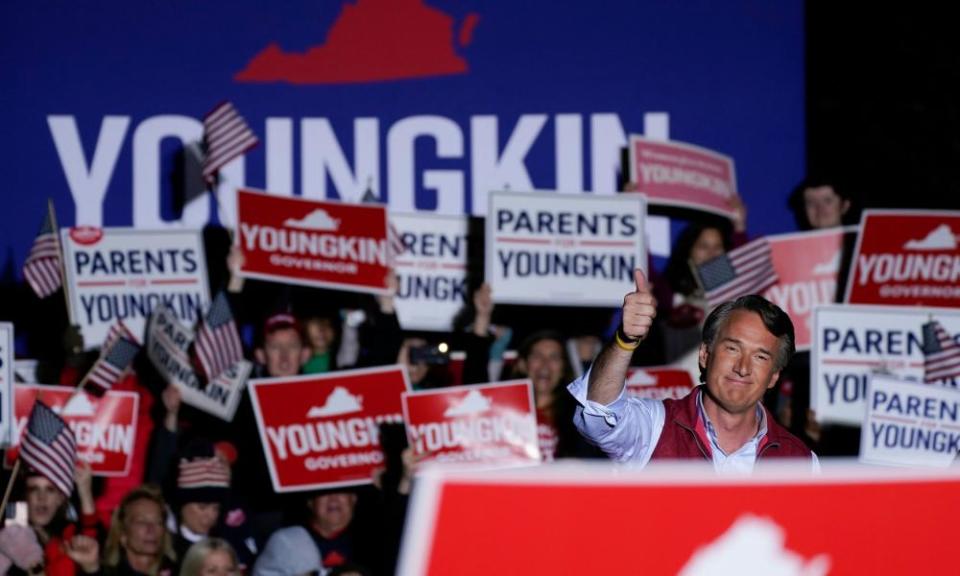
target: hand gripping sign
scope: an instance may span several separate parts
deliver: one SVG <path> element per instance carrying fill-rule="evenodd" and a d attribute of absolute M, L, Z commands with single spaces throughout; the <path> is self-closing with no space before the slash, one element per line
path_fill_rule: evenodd
<path fill-rule="evenodd" d="M 380 424 L 402 424 L 401 394 L 408 389 L 406 370 L 399 365 L 308 376 L 259 379 L 250 381 L 250 391 L 261 440 L 275 492 L 288 492 L 371 483 L 373 469 L 383 466 L 384 458 L 380 442 Z"/>
<path fill-rule="evenodd" d="M 747 567 L 759 567 L 752 573 L 803 576 L 834 574 L 955 574 L 956 557 L 946 552 L 955 546 L 956 511 L 960 508 L 960 469 L 911 470 L 824 463 L 822 474 L 813 474 L 809 462 L 769 462 L 749 476 L 717 476 L 710 465 L 691 461 L 640 470 L 585 462 L 486 471 L 438 465 L 424 467 L 415 482 L 397 573 L 411 576 L 500 574 L 506 566 L 511 574 L 678 574 L 685 576 L 718 576 L 740 573 Z M 599 514 L 603 522 L 586 525 Z"/>
<path fill-rule="evenodd" d="M 846 302 L 864 304 L 883 304 L 907 306 L 920 305 L 942 307 L 960 307 L 960 211 L 866 210 L 862 216 L 859 236 L 846 286 Z"/>
<path fill-rule="evenodd" d="M 386 208 L 382 205 L 329 202 L 277 196 L 240 189 L 237 196 L 238 214 L 238 233 L 236 239 L 244 257 L 241 276 L 368 293 L 385 293 L 390 259 Z"/>
<path fill-rule="evenodd" d="M 35 401 L 40 398 L 64 419 L 72 429 L 77 443 L 77 458 L 90 464 L 93 474 L 100 476 L 127 476 L 134 453 L 134 446 L 138 415 L 139 397 L 136 393 L 127 391 L 107 391 L 101 398 L 71 387 L 19 384 L 15 388 L 15 428 L 12 448 L 6 451 L 6 462 L 11 465 L 16 461 L 19 441 L 26 426 Z"/>
<path fill-rule="evenodd" d="M 541 458 L 538 442 L 537 427 L 531 382 L 527 380 L 445 388 L 403 394 L 404 419 L 407 423 L 408 438 L 416 453 L 429 459 L 445 462 L 463 462 L 497 464 L 511 464 L 539 462 Z"/>

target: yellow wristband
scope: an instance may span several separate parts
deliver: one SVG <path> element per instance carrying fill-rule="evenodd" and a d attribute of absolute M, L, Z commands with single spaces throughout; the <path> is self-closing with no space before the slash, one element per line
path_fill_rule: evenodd
<path fill-rule="evenodd" d="M 618 347 L 625 351 L 631 352 L 635 351 L 642 341 L 638 339 L 635 342 L 631 343 L 626 342 L 621 336 L 621 330 L 617 329 L 615 333 L 615 342 Z"/>

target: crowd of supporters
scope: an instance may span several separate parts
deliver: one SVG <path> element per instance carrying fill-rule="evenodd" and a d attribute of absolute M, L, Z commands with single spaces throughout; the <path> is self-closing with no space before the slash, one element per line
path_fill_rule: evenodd
<path fill-rule="evenodd" d="M 401 425 L 384 424 L 381 435 L 385 466 L 369 486 L 280 495 L 273 489 L 250 397 L 245 394 L 231 423 L 184 404 L 179 389 L 164 380 L 142 353 L 115 388 L 138 394 L 140 417 L 134 444 L 134 464 L 126 477 L 94 478 L 86 465 L 77 464 L 69 493 L 40 470 L 25 465 L 12 481 L 12 502 L 26 502 L 26 517 L 17 523 L 12 512 L 0 534 L 0 574 L 42 571 L 54 576 L 104 573 L 122 575 L 206 575 L 393 574 L 417 463 Z M 468 301 L 450 333 L 405 331 L 398 320 L 394 295 L 373 296 L 238 279 L 239 258 L 223 229 L 210 228 L 205 234 L 212 292 L 228 288 L 229 301 L 244 344 L 244 356 L 255 364 L 253 377 L 280 377 L 395 364 L 403 365 L 415 390 L 526 377 L 532 382 L 538 425 L 538 439 L 544 460 L 605 457 L 580 437 L 572 425 L 575 402 L 564 387 L 587 366 L 618 324 L 618 310 L 495 305 L 490 285 L 473 280 Z M 702 291 L 690 276 L 689 262 L 701 263 L 747 241 L 746 208 L 738 204 L 734 221 L 699 220 L 680 233 L 669 261 L 650 270 L 660 310 L 653 335 L 634 355 L 635 365 L 690 365 L 699 344 L 699 330 L 707 311 Z M 3 318 L 13 321 L 22 335 L 21 350 L 38 361 L 35 382 L 76 386 L 98 358 L 98 350 L 88 351 L 75 327 L 69 327 L 61 298 L 36 299 L 22 284 L 10 280 L 5 285 Z M 785 374 L 789 389 L 779 386 L 769 393 L 769 405 L 782 423 L 828 454 L 846 451 L 842 433 L 830 438 L 807 410 L 806 359 L 800 356 Z M 806 181 L 792 197 L 801 229 L 839 226 L 849 214 L 850 203 L 829 182 Z M 464 352 L 462 364 L 451 361 L 450 351 Z"/>

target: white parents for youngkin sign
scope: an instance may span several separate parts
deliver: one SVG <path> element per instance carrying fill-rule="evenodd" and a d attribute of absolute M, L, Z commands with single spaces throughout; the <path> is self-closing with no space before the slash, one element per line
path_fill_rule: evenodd
<path fill-rule="evenodd" d="M 8 446 L 10 442 L 13 418 L 14 355 L 14 324 L 0 321 L 0 446 Z"/>
<path fill-rule="evenodd" d="M 870 375 L 878 372 L 888 374 L 900 379 L 924 380 L 923 326 L 932 318 L 938 321 L 954 340 L 960 332 L 960 311 L 949 309 L 848 305 L 819 306 L 814 313 L 814 338 L 811 350 L 811 407 L 820 423 L 833 423 L 860 426 L 865 414 L 867 381 Z M 948 378 L 938 384 L 956 388 L 957 381 Z"/>
<path fill-rule="evenodd" d="M 613 196 L 572 195 L 549 192 L 495 192 L 490 195 L 490 205 L 486 221 L 485 255 L 486 281 L 491 285 L 493 298 L 497 303 L 542 305 L 617 306 L 634 287 L 634 268 L 647 269 L 647 253 L 645 241 L 645 197 L 640 194 L 624 194 Z"/>
<path fill-rule="evenodd" d="M 301 491 L 372 483 L 372 471 L 383 466 L 385 460 L 380 441 L 380 424 L 402 424 L 401 394 L 409 389 L 406 371 L 402 366 L 396 365 L 296 377 L 257 379 L 250 382 L 250 393 L 263 451 L 268 464 L 274 490 L 278 492 Z"/>
<path fill-rule="evenodd" d="M 685 207 L 714 213 L 729 217 L 734 215 L 731 200 L 737 193 L 734 163 L 731 157 L 698 146 L 672 141 L 652 140 L 633 134 L 630 138 L 630 176 L 638 191 L 647 195 L 650 204 Z"/>
<path fill-rule="evenodd" d="M 946 467 L 952 464 L 960 451 L 960 390 L 916 382 L 904 381 L 874 374 L 868 379 L 867 395 L 868 399 L 866 417 L 861 432 L 860 461 L 868 463 L 914 466 Z"/>
<path fill-rule="evenodd" d="M 451 331 L 454 316 L 464 307 L 467 290 L 466 282 L 467 264 L 467 241 L 468 221 L 466 217 L 391 213 L 388 218 L 399 236 L 404 249 L 395 257 L 394 266 L 398 282 L 396 306 L 399 323 L 405 330 Z"/>
<path fill-rule="evenodd" d="M 403 394 L 404 419 L 407 424 L 408 438 L 416 453 L 429 460 L 509 465 L 539 463 L 541 458 L 531 380 L 519 380 L 479 385 L 461 386 L 414 392 Z"/>
<path fill-rule="evenodd" d="M 226 421 L 232 421 L 253 365 L 245 359 L 237 362 L 211 381 L 204 383 L 195 370 L 191 355 L 191 346 L 194 340 L 194 331 L 180 323 L 168 307 L 159 307 L 152 314 L 147 326 L 146 344 L 148 357 L 165 380 L 179 388 L 185 403 Z"/>
<path fill-rule="evenodd" d="M 130 228 L 106 228 L 78 227 L 61 230 L 61 234 L 70 302 L 71 322 L 80 326 L 86 349 L 100 348 L 110 328 L 120 319 L 136 337 L 142 340 L 147 318 L 160 303 L 169 306 L 180 320 L 191 326 L 196 321 L 198 311 L 210 304 L 206 264 L 201 233 L 197 230 L 169 230 L 147 231 Z"/>

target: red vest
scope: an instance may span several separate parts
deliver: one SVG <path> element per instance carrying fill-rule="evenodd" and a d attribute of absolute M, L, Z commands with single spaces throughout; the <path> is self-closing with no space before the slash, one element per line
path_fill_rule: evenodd
<path fill-rule="evenodd" d="M 703 386 L 695 389 L 684 398 L 677 400 L 670 399 L 664 400 L 665 413 L 665 422 L 664 427 L 651 459 L 678 459 L 701 458 L 712 461 L 711 450 L 704 423 L 700 420 L 696 399 Z M 771 414 L 761 405 L 766 415 L 767 433 L 760 441 L 757 451 L 757 459 L 764 458 L 811 458 L 811 452 L 802 441 L 794 436 L 776 422 Z"/>

